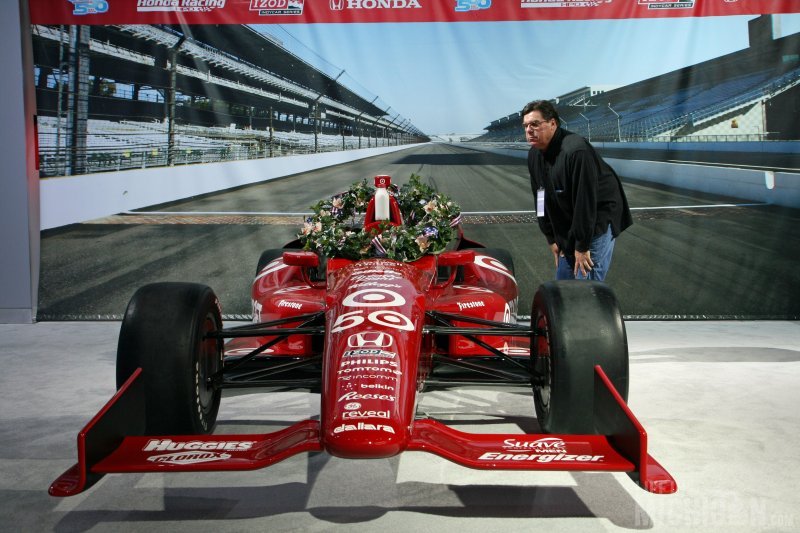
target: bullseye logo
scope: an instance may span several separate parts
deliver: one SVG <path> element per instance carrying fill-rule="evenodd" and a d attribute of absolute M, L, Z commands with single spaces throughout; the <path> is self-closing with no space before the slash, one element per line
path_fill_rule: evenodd
<path fill-rule="evenodd" d="M 343 313 L 337 317 L 331 329 L 331 333 L 337 333 L 360 325 L 367 321 L 376 325 L 406 331 L 414 331 L 414 325 L 410 319 L 402 313 L 388 309 L 378 309 L 364 317 L 365 310 L 356 310 Z M 350 293 L 342 302 L 343 306 L 350 307 L 399 307 L 406 304 L 406 299 L 398 293 L 387 289 L 367 288 Z"/>
<path fill-rule="evenodd" d="M 391 290 L 374 288 L 369 288 L 356 291 L 347 296 L 342 304 L 349 307 L 386 307 L 401 306 L 406 303 L 405 297 Z"/>

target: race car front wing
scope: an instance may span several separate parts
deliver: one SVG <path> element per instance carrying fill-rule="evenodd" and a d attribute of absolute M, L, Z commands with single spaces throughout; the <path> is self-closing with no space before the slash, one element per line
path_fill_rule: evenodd
<path fill-rule="evenodd" d="M 305 420 L 276 432 L 261 434 L 156 436 L 144 436 L 144 391 L 138 369 L 77 436 L 78 462 L 53 482 L 48 492 L 54 496 L 71 496 L 86 490 L 106 474 L 113 473 L 226 471 L 253 470 L 263 468 L 302 452 L 322 452 L 325 448 L 318 420 Z M 595 366 L 595 435 L 517 434 L 478 434 L 459 431 L 433 419 L 415 419 L 406 447 L 406 451 L 425 451 L 473 469 L 589 471 L 625 472 L 645 490 L 659 494 L 673 493 L 678 489 L 675 480 L 647 451 L 647 434 L 600 367 Z M 370 429 L 365 422 L 354 423 L 354 429 Z"/>

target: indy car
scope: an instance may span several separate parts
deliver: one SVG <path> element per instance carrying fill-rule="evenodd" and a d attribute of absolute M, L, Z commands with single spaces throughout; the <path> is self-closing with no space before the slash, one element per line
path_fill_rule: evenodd
<path fill-rule="evenodd" d="M 404 196 L 381 175 L 374 190 L 365 186 L 316 208 L 316 217 L 307 219 L 300 239 L 261 255 L 252 284 L 253 324 L 225 328 L 219 303 L 211 287 L 195 283 L 164 282 L 143 286 L 134 293 L 122 321 L 118 344 L 116 393 L 77 435 L 78 462 L 53 482 L 48 492 L 55 497 L 79 494 L 110 473 L 233 471 L 261 469 L 302 452 L 323 452 L 346 459 L 388 458 L 406 451 L 425 451 L 472 469 L 500 470 L 625 472 L 646 491 L 663 494 L 676 492 L 676 480 L 647 452 L 647 434 L 626 404 L 629 374 L 625 325 L 614 294 L 606 284 L 587 281 L 558 281 L 542 283 L 532 300 L 529 323 L 517 321 L 518 290 L 511 255 L 467 239 L 461 229 L 459 212 L 446 197 L 425 198 L 418 179 Z M 417 413 L 418 401 L 427 390 L 473 386 L 530 388 L 541 433 L 467 433 L 440 421 Z M 256 392 L 303 390 L 320 395 L 320 419 L 301 420 L 275 432 L 231 435 L 213 434 L 223 390 L 252 389 Z M 331 228 L 356 212 L 366 204 L 366 214 L 351 227 Z M 418 255 L 400 258 L 391 246 L 417 251 Z M 439 226 L 430 214 L 445 211 Z M 351 256 L 326 248 L 332 242 Z"/>

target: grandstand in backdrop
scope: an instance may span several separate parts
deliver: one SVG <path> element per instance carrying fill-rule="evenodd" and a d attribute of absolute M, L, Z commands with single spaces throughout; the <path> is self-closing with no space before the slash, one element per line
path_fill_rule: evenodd
<path fill-rule="evenodd" d="M 586 86 L 554 99 L 564 127 L 595 142 L 715 142 L 800 140 L 800 34 L 773 39 L 772 16 L 762 16 L 749 21 L 750 45 L 747 49 L 629 85 L 605 90 Z M 473 140 L 481 142 L 525 142 L 520 111 L 491 122 L 486 133 Z"/>
<path fill-rule="evenodd" d="M 334 77 L 307 63 L 283 47 L 281 43 L 244 25 L 200 26 L 136 25 L 68 26 L 32 26 L 36 89 L 39 168 L 42 177 L 146 167 L 235 160 L 423 142 L 429 139 L 399 113 L 392 116 L 377 96 L 358 94 L 338 81 L 343 72 Z"/>

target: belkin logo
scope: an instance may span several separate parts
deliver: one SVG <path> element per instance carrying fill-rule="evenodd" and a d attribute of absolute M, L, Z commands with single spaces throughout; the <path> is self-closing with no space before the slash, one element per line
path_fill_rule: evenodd
<path fill-rule="evenodd" d="M 422 7 L 418 0 L 330 0 L 330 10 L 339 11 L 345 9 L 397 9 L 418 8 Z"/>

